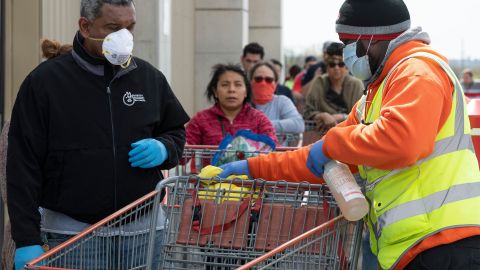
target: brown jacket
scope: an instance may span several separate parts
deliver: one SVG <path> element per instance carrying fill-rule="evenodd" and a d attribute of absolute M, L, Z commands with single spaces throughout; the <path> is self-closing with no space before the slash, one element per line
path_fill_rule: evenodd
<path fill-rule="evenodd" d="M 327 74 L 316 77 L 311 84 L 310 89 L 306 97 L 306 101 L 304 115 L 304 119 L 312 120 L 317 113 L 324 112 L 331 114 L 344 113 L 334 104 L 329 103 L 326 99 L 326 94 L 330 87 L 330 81 Z M 342 95 L 347 105 L 347 113 L 350 112 L 354 105 L 359 100 L 363 93 L 364 86 L 362 81 L 349 75 L 347 75 L 344 80 L 342 87 Z"/>

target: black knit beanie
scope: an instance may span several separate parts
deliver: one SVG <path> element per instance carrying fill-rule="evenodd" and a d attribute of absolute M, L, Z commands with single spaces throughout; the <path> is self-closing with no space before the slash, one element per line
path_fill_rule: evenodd
<path fill-rule="evenodd" d="M 409 12 L 403 0 L 346 0 L 341 7 L 339 12 L 339 16 L 336 22 L 336 31 L 339 35 L 340 39 L 363 39 L 384 40 L 391 40 L 396 38 L 402 33 L 410 28 L 410 17 Z"/>

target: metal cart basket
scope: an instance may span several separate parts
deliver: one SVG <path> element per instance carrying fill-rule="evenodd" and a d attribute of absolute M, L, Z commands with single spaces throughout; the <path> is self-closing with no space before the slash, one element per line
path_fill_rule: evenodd
<path fill-rule="evenodd" d="M 156 259 L 162 258 L 160 269 L 231 269 L 239 267 L 260 256 L 313 229 L 317 229 L 293 248 L 287 248 L 276 253 L 276 262 L 269 264 L 268 269 L 355 269 L 357 260 L 361 228 L 360 223 L 350 223 L 338 217 L 339 211 L 326 186 L 306 183 L 293 183 L 282 181 L 273 182 L 261 180 L 222 179 L 218 178 L 208 179 L 185 176 L 177 176 L 163 180 L 158 184 L 157 189 L 87 229 L 83 232 L 51 250 L 29 264 L 26 269 L 152 269 L 152 262 Z M 159 225 L 157 219 L 159 213 L 165 212 L 164 231 L 157 230 Z M 154 255 L 156 248 L 154 244 L 157 237 L 164 238 L 160 254 Z M 162 188 L 166 190 L 166 199 L 160 205 L 160 192 Z M 125 226 L 135 224 L 136 231 L 128 231 Z M 318 230 L 322 224 L 324 229 Z"/>
<path fill-rule="evenodd" d="M 303 135 L 302 145 L 308 145 L 313 143 L 319 140 L 323 137 L 324 133 L 323 131 L 319 130 L 317 126 L 315 121 L 311 120 L 304 120 L 305 126 L 305 131 Z"/>
<path fill-rule="evenodd" d="M 178 166 L 168 171 L 168 175 L 173 176 L 183 176 L 195 174 L 199 173 L 202 168 L 211 163 L 211 161 L 216 154 L 222 152 L 237 155 L 238 159 L 245 159 L 253 156 L 257 156 L 261 154 L 266 154 L 269 152 L 249 151 L 221 150 L 218 149 L 218 146 L 214 145 L 186 145 L 184 149 L 183 154 Z M 274 152 L 281 152 L 294 150 L 299 149 L 296 147 L 277 147 Z"/>
<path fill-rule="evenodd" d="M 157 219 L 160 208 L 160 193 L 157 189 L 126 206 L 118 211 L 86 229 L 65 242 L 48 251 L 40 257 L 27 264 L 26 269 L 42 269 L 47 270 L 60 269 L 150 269 L 154 260 L 155 239 L 164 235 L 155 233 L 158 225 Z M 161 246 L 156 248 L 160 250 Z"/>
<path fill-rule="evenodd" d="M 326 186 L 306 183 L 294 183 L 282 181 L 271 182 L 260 180 L 222 179 L 202 179 L 194 177 L 175 177 L 161 182 L 167 191 L 168 200 L 165 207 L 169 224 L 165 232 L 162 254 L 163 260 L 162 269 L 232 269 L 239 267 L 260 256 L 311 230 L 316 229 L 296 245 L 277 252 L 274 259 L 267 262 L 266 269 L 356 269 L 361 233 L 361 223 L 348 222 L 338 215 L 339 211 Z M 322 225 L 321 229 L 316 228 Z"/>

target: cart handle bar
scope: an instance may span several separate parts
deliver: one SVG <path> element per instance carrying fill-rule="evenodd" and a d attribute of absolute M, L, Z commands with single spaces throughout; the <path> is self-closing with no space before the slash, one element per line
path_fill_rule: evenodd
<path fill-rule="evenodd" d="M 220 146 L 216 145 L 187 145 L 189 144 L 185 145 L 185 149 L 196 150 L 219 150 L 218 147 Z M 282 151 L 298 150 L 298 147 L 276 147 L 274 152 L 280 151 L 284 152 Z"/>
<path fill-rule="evenodd" d="M 55 268 L 40 266 L 36 266 L 34 265 L 51 256 L 57 252 L 71 245 L 80 239 L 91 233 L 95 230 L 106 224 L 116 218 L 136 207 L 157 195 L 159 192 L 156 190 L 154 190 L 140 198 L 122 208 L 94 224 L 83 231 L 64 242 L 53 248 L 37 258 L 29 262 L 26 266 L 31 267 L 35 269 L 43 269 L 47 270 L 64 269 L 62 268 Z"/>
<path fill-rule="evenodd" d="M 247 270 L 256 265 L 281 252 L 307 238 L 331 226 L 344 217 L 342 214 L 310 230 L 288 241 L 274 249 L 255 259 L 250 261 L 244 265 L 240 267 L 236 268 L 236 270 Z"/>
<path fill-rule="evenodd" d="M 41 266 L 31 266 L 27 264 L 26 266 L 32 268 L 32 269 L 47 270 L 80 270 L 78 269 L 73 269 L 59 268 L 55 267 Z"/>

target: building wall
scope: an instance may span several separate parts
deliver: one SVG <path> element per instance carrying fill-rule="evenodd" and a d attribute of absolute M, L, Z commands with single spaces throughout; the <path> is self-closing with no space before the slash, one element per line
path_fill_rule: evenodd
<path fill-rule="evenodd" d="M 269 60 L 273 58 L 283 62 L 282 23 L 282 0 L 264 0 L 260 1 L 256 0 L 249 0 L 249 42 L 257 42 L 265 48 L 265 60 Z"/>
<path fill-rule="evenodd" d="M 5 5 L 5 45 L 6 49 L 5 58 L 5 91 L 4 96 L 5 100 L 4 115 L 6 120 L 10 119 L 11 110 L 19 88 L 26 75 L 40 62 L 40 49 L 38 45 L 41 37 L 41 1 L 19 0 L 6 0 Z"/>
<path fill-rule="evenodd" d="M 5 86 L 5 57 L 6 53 L 5 44 L 5 13 L 6 15 L 5 9 L 6 3 L 5 5 L 5 0 L 0 0 L 0 120 L 3 125 L 4 108 L 4 104 L 5 104 L 4 100 Z M 3 234 L 0 233 L 0 237 L 3 237 Z M 1 221 L 1 214 L 0 212 L 0 223 Z M 1 203 L 0 208 L 1 210 Z M 1 230 L 1 225 L 0 228 Z"/>
<path fill-rule="evenodd" d="M 159 53 L 155 46 L 159 36 L 159 23 L 158 23 L 160 11 L 160 1 L 156 0 L 157 1 L 137 1 L 135 8 L 136 10 L 136 23 L 134 33 L 134 49 L 133 54 L 136 56 L 146 60 L 159 69 L 159 64 L 158 57 Z"/>
<path fill-rule="evenodd" d="M 189 115 L 193 116 L 195 109 L 195 97 L 193 94 L 195 87 L 194 83 L 195 57 L 195 5 L 194 0 L 172 0 L 171 27 L 171 40 L 172 44 L 171 51 L 171 85 L 177 97 Z"/>
<path fill-rule="evenodd" d="M 55 39 L 64 44 L 72 44 L 74 36 L 78 28 L 78 22 L 80 11 L 80 0 L 42 0 L 41 11 L 41 38 Z"/>
<path fill-rule="evenodd" d="M 211 67 L 218 63 L 239 63 L 240 58 L 242 51 L 244 45 L 248 43 L 248 0 L 227 0 L 223 1 L 213 0 L 197 0 L 195 3 L 195 68 L 194 72 L 195 76 L 193 94 L 195 98 L 194 107 L 196 112 L 211 105 L 206 100 L 204 93 L 207 85 L 210 79 Z"/>
<path fill-rule="evenodd" d="M 136 11 L 137 23 L 135 28 L 134 45 L 134 55 L 146 60 L 163 72 L 169 82 L 171 79 L 171 62 L 170 58 L 171 52 L 171 0 L 157 0 L 155 1 L 136 1 Z"/>
<path fill-rule="evenodd" d="M 5 88 L 4 99 L 5 97 L 4 109 L 5 119 L 10 119 L 11 112 L 19 88 L 25 77 L 40 63 L 41 59 L 40 40 L 43 38 L 55 39 L 63 43 L 72 43 L 75 32 L 78 27 L 79 6 L 80 0 L 44 0 L 40 1 L 20 0 L 6 0 L 5 13 L 5 39 L 6 43 L 5 72 Z"/>

